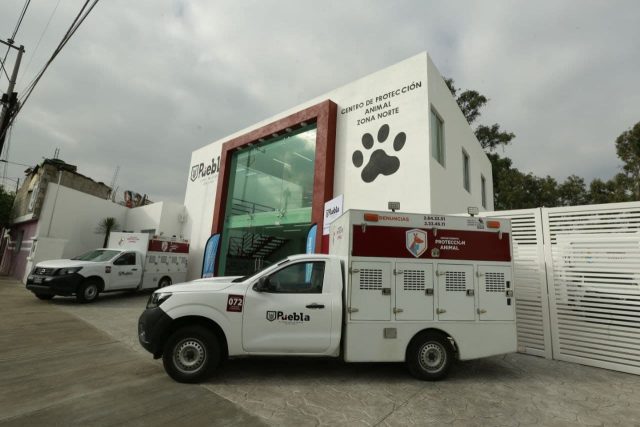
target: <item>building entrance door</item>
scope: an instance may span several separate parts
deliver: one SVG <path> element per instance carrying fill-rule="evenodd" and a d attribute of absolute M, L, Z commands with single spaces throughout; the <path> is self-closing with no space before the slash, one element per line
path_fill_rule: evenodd
<path fill-rule="evenodd" d="M 307 234 L 311 225 L 316 137 L 316 126 L 312 124 L 255 144 L 233 153 L 231 159 L 229 180 L 221 242 L 219 264 L 219 275 L 248 275 L 289 255 L 305 252 Z"/>

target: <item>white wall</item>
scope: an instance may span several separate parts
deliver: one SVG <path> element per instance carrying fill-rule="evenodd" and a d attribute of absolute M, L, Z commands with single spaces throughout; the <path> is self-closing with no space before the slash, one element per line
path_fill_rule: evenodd
<path fill-rule="evenodd" d="M 155 230 L 155 234 L 161 234 L 168 237 L 175 236 L 179 238 L 184 235 L 183 228 L 184 214 L 184 206 L 180 204 L 169 202 L 158 202 L 149 205 L 128 209 L 126 214 L 125 223 L 121 228 L 128 231 L 135 232 L 141 232 L 144 230 Z"/>
<path fill-rule="evenodd" d="M 184 205 L 170 202 L 160 202 L 162 205 L 162 209 L 158 231 L 158 233 L 162 233 L 166 237 L 176 236 L 178 238 L 188 238 L 189 236 L 184 233 L 184 223 L 186 219 L 185 214 L 185 209 Z"/>
<path fill-rule="evenodd" d="M 428 57 L 429 91 L 429 101 L 444 121 L 445 166 L 443 167 L 429 152 L 431 200 L 432 209 L 435 213 L 452 214 L 466 211 L 468 206 L 474 206 L 484 210 L 493 210 L 493 193 L 491 164 L 445 83 L 432 61 Z M 470 156 L 470 192 L 466 191 L 463 186 L 462 147 Z M 486 209 L 481 206 L 481 174 L 486 178 Z"/>
<path fill-rule="evenodd" d="M 38 226 L 37 236 L 68 240 L 61 255 L 66 258 L 75 256 L 97 247 L 102 247 L 104 235 L 95 232 L 99 222 L 106 217 L 114 217 L 120 225 L 124 225 L 128 208 L 115 204 L 109 200 L 105 200 L 62 186 L 53 183 L 49 183 L 39 221 Z"/>
<path fill-rule="evenodd" d="M 336 128 L 334 195 L 344 194 L 344 209 L 368 209 L 387 210 L 387 201 L 399 201 L 403 212 L 419 212 L 454 213 L 465 211 L 467 206 L 480 206 L 480 170 L 487 180 L 487 209 L 493 209 L 490 164 L 439 73 L 426 53 L 422 53 L 271 117 L 193 152 L 189 170 L 185 200 L 187 215 L 185 234 L 191 241 L 189 278 L 196 278 L 200 273 L 204 247 L 211 231 L 222 143 L 328 99 L 336 103 L 338 108 Z M 429 122 L 430 100 L 445 119 L 445 137 L 447 141 L 447 158 L 452 165 L 445 170 L 433 172 L 429 142 Z M 372 154 L 379 149 L 399 160 L 399 169 L 391 175 L 379 175 L 371 182 L 364 182 L 361 175 Z M 468 151 L 471 162 L 471 195 L 462 186 L 461 146 Z M 389 135 L 386 141 L 378 142 L 377 136 L 379 129 L 385 124 L 389 126 Z M 394 150 L 394 138 L 401 132 L 405 134 L 406 141 L 400 150 Z M 370 149 L 365 149 L 362 144 L 363 134 L 373 135 L 375 145 Z M 355 151 L 363 153 L 364 163 L 361 167 L 355 166 L 352 159 Z M 209 176 L 199 176 L 197 170 L 204 170 L 211 165 Z M 384 112 L 393 113 L 385 117 L 379 116 Z"/>
<path fill-rule="evenodd" d="M 121 226 L 122 231 L 123 230 L 134 232 L 140 232 L 143 230 L 155 229 L 155 233 L 159 233 L 159 229 L 162 212 L 163 202 L 157 202 L 149 205 L 127 209 L 125 221 Z"/>
<path fill-rule="evenodd" d="M 48 259 L 72 257 L 98 247 L 102 247 L 104 235 L 96 232 L 99 222 L 106 217 L 114 217 L 118 223 L 117 231 L 122 229 L 137 232 L 144 230 L 155 229 L 157 234 L 180 237 L 183 233 L 183 223 L 179 221 L 184 218 L 184 206 L 175 203 L 161 202 L 131 209 L 69 188 L 52 183 L 49 183 L 38 225 L 36 236 L 39 242 L 33 255 L 35 262 Z"/>
<path fill-rule="evenodd" d="M 184 204 L 186 208 L 184 231 L 185 237 L 190 240 L 190 248 L 187 278 L 192 279 L 199 277 L 202 270 L 202 264 L 205 244 L 211 233 L 216 192 L 218 181 L 218 171 L 202 176 L 192 172 L 197 171 L 202 163 L 202 171 L 214 164 L 219 169 L 221 149 L 224 141 L 220 140 L 193 152 L 187 178 L 187 185 Z"/>

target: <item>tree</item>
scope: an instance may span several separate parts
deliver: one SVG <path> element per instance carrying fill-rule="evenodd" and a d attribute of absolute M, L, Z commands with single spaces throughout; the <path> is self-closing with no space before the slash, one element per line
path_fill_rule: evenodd
<path fill-rule="evenodd" d="M 7 192 L 1 185 L 0 188 L 0 229 L 9 226 L 11 221 L 11 216 L 12 208 L 15 197 L 15 193 L 11 192 Z"/>
<path fill-rule="evenodd" d="M 628 179 L 629 189 L 633 200 L 640 200 L 640 121 L 631 128 L 620 135 L 615 141 L 616 151 L 619 158 L 624 162 L 623 169 L 625 174 Z"/>
<path fill-rule="evenodd" d="M 459 95 L 453 79 L 447 78 L 445 82 L 460 108 L 468 123 L 472 125 L 481 114 L 480 110 L 487 104 L 488 100 L 485 96 L 474 90 L 466 90 Z M 506 146 L 515 138 L 515 134 L 510 132 L 501 131 L 499 124 L 494 124 L 490 126 L 482 125 L 477 126 L 474 132 L 483 149 L 492 152 L 499 146 Z"/>
<path fill-rule="evenodd" d="M 589 200 L 589 196 L 586 190 L 586 187 L 584 179 L 575 175 L 570 175 L 558 188 L 559 203 L 563 206 L 573 206 L 586 204 Z"/>
<path fill-rule="evenodd" d="M 640 200 L 640 121 L 636 125 L 621 134 L 615 141 L 616 150 L 619 158 L 624 162 L 623 169 L 624 173 L 619 173 L 607 182 L 596 178 L 590 183 L 588 190 L 584 179 L 572 174 L 561 184 L 551 177 L 540 178 L 530 173 L 526 174 L 513 167 L 511 159 L 500 156 L 494 152 L 499 147 L 508 145 L 515 137 L 514 133 L 501 130 L 498 124 L 477 126 L 474 132 L 481 146 L 487 153 L 492 165 L 494 204 L 495 210 L 505 210 L 541 207 L 569 206 L 593 203 L 608 203 Z M 454 79 L 448 78 L 445 82 L 470 126 L 480 117 L 482 109 L 490 100 L 475 90 L 467 90 L 458 94 Z"/>
<path fill-rule="evenodd" d="M 101 234 L 104 233 L 105 235 L 103 246 L 105 249 L 107 246 L 110 232 L 120 227 L 119 226 L 116 219 L 112 217 L 106 217 L 101 220 L 98 225 L 96 232 Z"/>

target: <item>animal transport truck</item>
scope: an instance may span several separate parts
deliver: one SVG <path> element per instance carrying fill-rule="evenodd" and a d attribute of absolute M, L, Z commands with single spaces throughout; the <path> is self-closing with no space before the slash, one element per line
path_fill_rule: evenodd
<path fill-rule="evenodd" d="M 57 295 L 67 296 L 75 295 L 78 302 L 92 302 L 103 292 L 160 288 L 186 280 L 187 265 L 189 246 L 188 242 L 154 236 L 152 239 L 147 233 L 135 233 L 111 232 L 107 248 L 96 249 L 72 259 L 64 259 L 44 261 L 37 264 L 28 277 L 26 287 L 40 299 L 48 300 Z"/>
<path fill-rule="evenodd" d="M 411 374 L 420 379 L 437 380 L 445 377 L 454 359 L 467 360 L 517 351 L 510 223 L 504 219 L 350 210 L 330 225 L 330 254 L 307 254 L 291 256 L 250 276 L 208 278 L 171 286 L 153 292 L 139 320 L 138 331 L 140 344 L 157 358 L 162 357 L 166 372 L 178 382 L 199 382 L 212 374 L 223 359 L 248 356 L 310 356 L 341 357 L 347 362 L 405 362 Z"/>

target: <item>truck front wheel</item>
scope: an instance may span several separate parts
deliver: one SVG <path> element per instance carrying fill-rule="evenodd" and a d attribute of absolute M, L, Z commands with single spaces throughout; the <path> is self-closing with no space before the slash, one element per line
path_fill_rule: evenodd
<path fill-rule="evenodd" d="M 170 335 L 165 345 L 163 353 L 163 365 L 168 375 L 177 382 L 186 383 L 198 383 L 210 377 L 220 363 L 221 357 L 221 349 L 217 338 L 214 333 L 199 325 L 191 325 L 179 329 Z"/>
<path fill-rule="evenodd" d="M 89 279 L 80 284 L 77 290 L 76 295 L 76 300 L 81 303 L 86 303 L 95 301 L 97 299 L 100 289 L 98 281 Z"/>
<path fill-rule="evenodd" d="M 416 336 L 409 345 L 407 352 L 406 363 L 411 374 L 418 379 L 434 381 L 442 379 L 447 375 L 452 363 L 453 355 L 453 348 L 447 337 L 443 334 L 435 332 L 426 332 Z"/>
<path fill-rule="evenodd" d="M 163 277 L 158 283 L 158 289 L 169 286 L 173 283 L 169 277 Z"/>

